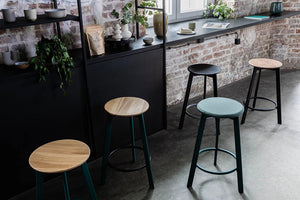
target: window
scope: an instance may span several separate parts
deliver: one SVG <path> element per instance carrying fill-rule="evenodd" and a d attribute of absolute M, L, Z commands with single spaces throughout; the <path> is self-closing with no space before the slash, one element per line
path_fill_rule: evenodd
<path fill-rule="evenodd" d="M 186 20 L 190 19 L 194 19 L 203 15 L 203 11 L 208 3 L 213 2 L 215 2 L 212 0 L 165 0 L 165 8 L 166 12 L 168 15 L 169 22 L 174 22 Z M 158 0 L 158 6 L 162 8 L 162 4 L 163 0 Z"/>

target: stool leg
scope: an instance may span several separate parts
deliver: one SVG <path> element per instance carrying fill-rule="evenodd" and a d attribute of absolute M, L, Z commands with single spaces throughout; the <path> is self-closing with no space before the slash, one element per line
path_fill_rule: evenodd
<path fill-rule="evenodd" d="M 71 200 L 69 190 L 67 178 L 67 175 L 65 171 L 63 174 L 63 183 L 64 189 L 65 199 L 67 200 Z"/>
<path fill-rule="evenodd" d="M 251 98 L 252 90 L 254 83 L 255 77 L 257 70 L 257 69 L 258 68 L 254 67 L 251 80 L 249 87 L 247 96 L 246 101 L 244 107 L 244 112 L 242 118 L 241 124 L 244 124 L 246 117 L 249 104 L 250 98 Z"/>
<path fill-rule="evenodd" d="M 213 75 L 212 79 L 213 77 L 213 83 L 214 97 L 217 97 L 218 96 L 217 85 L 217 74 Z"/>
<path fill-rule="evenodd" d="M 43 174 L 41 172 L 35 171 L 36 181 L 36 199 L 39 200 L 43 200 L 44 195 L 43 182 Z"/>
<path fill-rule="evenodd" d="M 218 148 L 218 144 L 220 132 L 220 118 L 215 118 L 216 124 L 216 137 L 215 150 L 214 163 L 215 167 L 217 163 L 217 156 Z"/>
<path fill-rule="evenodd" d="M 255 91 L 254 96 L 252 107 L 253 108 L 255 108 L 256 104 L 256 99 L 258 92 L 258 90 L 260 82 L 261 73 L 261 69 L 257 70 L 259 71 L 257 83 Z"/>
<path fill-rule="evenodd" d="M 85 162 L 81 167 L 84 175 L 87 186 L 90 196 L 92 200 L 97 200 L 97 194 L 96 194 L 92 179 L 90 175 L 90 174 L 87 163 Z"/>
<path fill-rule="evenodd" d="M 143 114 L 139 116 L 139 118 L 140 126 L 142 130 L 142 135 L 143 147 L 145 160 L 146 164 L 148 179 L 150 188 L 153 189 L 154 189 L 154 185 L 152 171 L 150 159 L 150 155 L 148 145 L 146 131 L 144 119 Z"/>
<path fill-rule="evenodd" d="M 133 117 L 130 117 L 130 126 L 131 132 L 132 146 L 134 147 L 135 145 L 135 137 L 134 128 L 134 124 Z M 133 162 L 136 162 L 136 153 L 135 149 L 136 148 L 132 148 L 132 154 Z"/>
<path fill-rule="evenodd" d="M 105 137 L 105 142 L 104 146 L 105 146 L 104 150 L 104 154 L 102 162 L 101 177 L 101 184 L 105 184 L 106 174 L 106 170 L 108 163 L 108 158 L 110 150 L 111 136 L 112 121 L 112 117 L 110 114 L 108 117 L 108 121 L 107 121 Z"/>
<path fill-rule="evenodd" d="M 195 146 L 192 160 L 190 169 L 189 176 L 188 180 L 187 187 L 191 187 L 193 182 L 195 171 L 197 164 L 198 157 L 201 143 L 202 138 L 204 130 L 205 125 L 206 117 L 203 113 L 200 120 L 200 122 L 198 132 L 198 133 Z"/>
<path fill-rule="evenodd" d="M 239 193 L 243 193 L 243 183 L 242 166 L 242 158 L 241 153 L 240 136 L 240 131 L 239 118 L 237 117 L 238 118 L 234 118 L 234 127 L 235 143 L 236 155 L 237 173 L 238 189 Z"/>
<path fill-rule="evenodd" d="M 189 76 L 188 82 L 186 90 L 185 97 L 182 110 L 180 120 L 178 129 L 182 129 L 185 117 L 186 109 L 188 103 L 190 92 L 192 82 L 193 78 L 193 74 L 190 73 Z"/>
<path fill-rule="evenodd" d="M 207 98 L 206 97 L 206 93 L 207 81 L 207 77 L 205 74 L 204 78 L 204 82 L 203 91 L 204 89 L 203 94 L 203 99 Z"/>
<path fill-rule="evenodd" d="M 280 68 L 279 68 L 277 69 L 276 70 L 276 86 L 277 102 L 277 114 L 278 124 L 282 124 L 281 108 L 281 99 L 280 84 Z"/>

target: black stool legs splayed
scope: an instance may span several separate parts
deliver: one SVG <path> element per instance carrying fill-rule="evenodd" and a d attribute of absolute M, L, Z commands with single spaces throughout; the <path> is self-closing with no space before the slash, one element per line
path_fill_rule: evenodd
<path fill-rule="evenodd" d="M 244 108 L 245 110 L 240 124 L 244 124 L 246 119 L 248 109 L 259 111 L 271 111 L 277 109 L 277 120 L 278 124 L 282 124 L 281 109 L 281 104 L 280 83 L 280 68 L 282 65 L 282 63 L 278 61 L 272 59 L 262 58 L 258 58 L 254 59 L 251 59 L 248 63 L 254 67 L 250 84 L 246 100 L 244 103 Z M 271 70 L 275 71 L 276 75 L 276 86 L 277 102 L 274 101 L 265 97 L 261 97 L 257 96 L 260 81 L 261 71 L 262 69 Z M 256 100 L 259 99 L 266 100 L 272 102 L 275 106 L 274 108 L 268 109 L 263 109 L 255 108 L 256 106 Z M 258 75 L 254 96 L 252 98 L 252 92 L 257 72 L 259 72 Z M 253 98 L 252 107 L 249 106 L 251 98 L 252 100 Z"/>
<path fill-rule="evenodd" d="M 142 99 L 134 97 L 121 97 L 117 98 L 111 100 L 105 104 L 104 108 L 108 112 L 109 116 L 108 122 L 106 128 L 105 143 L 104 154 L 102 164 L 101 183 L 104 184 L 106 177 L 106 171 L 107 165 L 119 171 L 127 172 L 134 171 L 142 169 L 146 166 L 148 178 L 150 188 L 154 190 L 154 185 L 152 172 L 150 159 L 150 155 L 148 145 L 146 132 L 144 119 L 143 114 L 148 110 L 149 106 L 148 102 Z M 115 166 L 109 164 L 109 157 L 115 152 L 120 149 L 115 150 L 110 153 L 111 131 L 112 125 L 112 120 L 114 116 L 121 117 L 130 117 L 130 121 L 132 138 L 132 146 L 126 147 L 132 149 L 132 155 L 134 163 L 136 158 L 135 153 L 135 149 L 139 149 L 143 150 L 144 154 L 145 162 L 145 166 L 140 167 L 135 169 L 122 169 Z M 143 148 L 135 146 L 134 131 L 133 117 L 138 117 L 139 119 L 141 129 L 141 135 L 143 144 Z"/>
<path fill-rule="evenodd" d="M 240 103 L 234 100 L 226 98 L 220 97 L 211 97 L 213 98 L 208 98 L 201 101 L 197 104 L 197 109 L 202 113 L 199 126 L 198 135 L 197 137 L 190 169 L 187 187 L 191 187 L 193 183 L 196 167 L 200 169 L 205 172 L 218 175 L 228 174 L 237 171 L 238 191 L 243 194 L 243 187 L 242 164 L 241 150 L 240 139 L 240 134 L 239 117 L 243 112 L 244 108 Z M 215 171 L 210 171 L 204 168 L 197 163 L 199 154 L 208 151 L 215 151 L 214 165 L 217 165 L 217 152 L 221 151 L 230 155 L 236 159 L 236 168 L 228 171 L 223 172 Z M 218 147 L 218 140 L 220 124 L 220 118 L 228 118 L 232 119 L 234 123 L 234 127 L 235 145 L 236 155 L 229 151 Z M 216 144 L 215 148 L 208 148 L 200 150 L 201 143 L 205 126 L 205 122 L 208 117 L 212 117 L 216 118 L 216 132 L 217 130 L 216 139 Z"/>
<path fill-rule="evenodd" d="M 188 103 L 190 92 L 191 87 L 194 75 L 195 76 L 204 76 L 204 86 L 203 99 L 207 98 L 206 97 L 206 85 L 207 77 L 209 77 L 213 78 L 213 80 L 214 96 L 217 97 L 218 96 L 217 91 L 217 74 L 221 71 L 220 67 L 214 65 L 206 64 L 196 64 L 188 67 L 188 71 L 190 72 L 187 86 L 184 101 L 179 124 L 179 129 L 182 129 L 184 122 L 185 114 L 189 115 L 191 117 L 200 119 L 199 117 L 189 113 L 188 109 L 193 106 L 197 106 L 194 104 L 188 105 Z"/>

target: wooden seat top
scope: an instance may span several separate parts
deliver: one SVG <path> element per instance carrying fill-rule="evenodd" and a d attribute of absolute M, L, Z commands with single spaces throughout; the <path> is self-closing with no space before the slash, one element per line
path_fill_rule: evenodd
<path fill-rule="evenodd" d="M 254 58 L 256 59 L 251 59 L 249 62 L 249 64 L 253 66 L 258 68 L 271 69 L 280 68 L 282 65 L 283 64 L 279 61 L 273 59 L 263 58 Z"/>
<path fill-rule="evenodd" d="M 34 151 L 32 153 L 29 158 L 29 163 L 32 168 L 37 171 L 45 173 L 59 173 L 68 171 L 80 166 L 85 162 L 86 162 L 90 155 L 90 148 L 84 143 L 80 141 L 71 139 L 64 139 L 62 140 L 58 140 L 47 143 L 39 147 Z"/>
<path fill-rule="evenodd" d="M 149 109 L 149 105 L 148 102 L 143 99 L 135 97 L 118 97 L 120 98 L 116 98 L 109 101 L 105 104 L 104 109 L 110 114 L 116 116 L 127 117 L 140 115 L 144 113 Z"/>

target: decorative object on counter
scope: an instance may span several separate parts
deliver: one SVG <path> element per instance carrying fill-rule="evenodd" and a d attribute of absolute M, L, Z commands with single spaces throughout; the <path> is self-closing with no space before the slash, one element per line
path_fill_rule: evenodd
<path fill-rule="evenodd" d="M 17 68 L 22 69 L 27 69 L 30 65 L 28 61 L 24 61 L 20 62 L 17 62 L 14 64 Z"/>
<path fill-rule="evenodd" d="M 37 14 L 36 9 L 26 9 L 28 10 L 24 10 L 24 14 L 25 18 L 26 19 L 30 21 L 35 21 L 37 18 Z"/>
<path fill-rule="evenodd" d="M 192 35 L 196 33 L 190 29 L 182 28 L 181 27 L 180 31 L 177 32 L 177 34 L 182 35 Z"/>
<path fill-rule="evenodd" d="M 121 28 L 119 24 L 115 24 L 114 29 L 114 36 L 113 34 L 112 38 L 117 41 L 121 41 L 122 37 L 121 32 L 122 34 Z"/>
<path fill-rule="evenodd" d="M 106 37 L 105 38 L 105 52 L 109 53 L 108 54 L 121 52 L 123 51 L 127 51 L 131 49 L 131 42 L 132 44 L 135 40 L 134 36 L 126 40 L 121 39 L 120 41 L 116 41 L 113 37 L 114 36 L 108 36 Z"/>
<path fill-rule="evenodd" d="M 10 8 L 6 8 L 8 9 L 2 9 L 3 17 L 6 22 L 14 22 L 16 21 L 15 10 Z"/>
<path fill-rule="evenodd" d="M 151 45 L 153 41 L 153 38 L 151 37 L 146 37 L 142 39 L 144 40 L 142 41 L 146 44 L 144 45 Z"/>
<path fill-rule="evenodd" d="M 123 39 L 126 40 L 130 39 L 132 35 L 132 34 L 129 30 L 128 24 L 124 24 L 126 25 L 122 25 L 121 28 L 122 34 L 121 34 Z"/>
<path fill-rule="evenodd" d="M 12 59 L 12 52 L 10 51 L 4 51 L 6 52 L 2 52 L 2 56 L 3 62 L 5 65 L 10 66 L 15 65 L 13 64 L 17 61 L 14 61 L 13 57 Z"/>
<path fill-rule="evenodd" d="M 101 55 L 105 53 L 104 34 L 104 26 L 99 26 L 101 25 L 93 24 L 95 25 L 90 25 L 84 26 L 84 32 L 88 47 L 90 56 L 92 56 Z"/>
<path fill-rule="evenodd" d="M 32 43 L 28 43 L 26 44 L 25 45 L 25 49 L 26 55 L 28 59 L 29 60 L 34 57 L 36 56 L 36 52 L 35 45 Z"/>
<path fill-rule="evenodd" d="M 228 7 L 226 3 L 225 3 L 221 0 L 216 4 L 210 3 L 209 3 L 206 8 L 206 9 L 203 14 L 204 14 L 204 17 L 214 17 L 219 19 L 220 20 L 232 18 L 236 17 L 235 16 L 233 12 L 232 8 Z"/>
<path fill-rule="evenodd" d="M 196 27 L 196 23 L 195 22 L 191 22 L 188 24 L 188 28 L 193 31 L 194 31 Z"/>
<path fill-rule="evenodd" d="M 64 86 L 66 84 L 71 85 L 72 71 L 74 67 L 73 59 L 69 55 L 67 49 L 64 44 L 59 38 L 58 36 L 54 36 L 54 37 L 50 39 L 44 38 L 41 39 L 36 46 L 36 52 L 37 56 L 31 59 L 30 62 L 33 66 L 38 75 L 40 81 L 46 81 L 46 75 L 52 73 L 56 73 L 58 76 L 59 88 L 65 93 Z"/>
<path fill-rule="evenodd" d="M 158 12 L 153 15 L 153 25 L 155 34 L 159 37 L 163 37 L 164 33 L 163 32 L 163 14 L 162 12 Z M 165 32 L 167 32 L 168 24 L 168 16 L 165 12 Z"/>
<path fill-rule="evenodd" d="M 45 13 L 47 17 L 52 18 L 62 18 L 66 16 L 66 14 L 65 9 L 47 9 L 49 10 L 45 10 Z"/>
<path fill-rule="evenodd" d="M 271 15 L 275 16 L 279 16 L 281 15 L 283 11 L 283 7 L 282 2 L 272 2 L 270 7 L 270 11 Z"/>
<path fill-rule="evenodd" d="M 231 24 L 229 23 L 212 22 L 208 22 L 204 24 L 203 24 L 202 28 L 215 29 L 225 29 Z"/>
<path fill-rule="evenodd" d="M 127 3 L 121 10 L 121 14 L 119 13 L 114 9 L 113 10 L 111 13 L 112 17 L 113 16 L 120 21 L 121 25 L 122 33 L 122 38 L 126 40 L 127 39 L 129 39 L 132 35 L 128 28 L 128 24 L 130 24 L 131 23 L 133 19 L 132 8 L 132 3 Z"/>
<path fill-rule="evenodd" d="M 243 17 L 246 19 L 257 20 L 263 20 L 271 18 L 269 16 L 255 15 L 249 15 L 251 16 L 247 16 Z"/>

